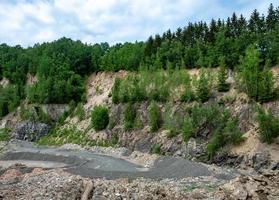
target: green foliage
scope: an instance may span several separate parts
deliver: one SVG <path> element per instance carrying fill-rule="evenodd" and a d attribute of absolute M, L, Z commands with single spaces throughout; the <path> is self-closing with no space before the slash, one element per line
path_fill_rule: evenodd
<path fill-rule="evenodd" d="M 259 77 L 258 90 L 258 101 L 263 102 L 267 102 L 272 99 L 273 99 L 274 95 L 274 80 L 272 72 L 266 69 L 265 69 L 260 73 Z"/>
<path fill-rule="evenodd" d="M 118 78 L 116 78 L 114 84 L 113 88 L 112 89 L 112 102 L 116 104 L 120 102 L 119 91 L 120 93 L 120 88 L 121 80 Z"/>
<path fill-rule="evenodd" d="M 47 113 L 40 107 L 39 106 L 38 113 L 38 119 L 39 121 L 47 124 L 51 124 L 52 121 L 51 118 L 48 113 Z"/>
<path fill-rule="evenodd" d="M 205 102 L 209 100 L 211 93 L 211 86 L 209 74 L 208 74 L 209 72 L 202 69 L 198 80 L 197 81 L 197 97 L 201 102 Z"/>
<path fill-rule="evenodd" d="M 226 123 L 226 125 L 223 131 L 223 133 L 226 139 L 226 143 L 233 144 L 233 145 L 237 145 L 241 144 L 244 140 L 245 139 L 241 136 L 243 135 L 239 129 L 238 126 L 238 122 L 237 118 L 233 118 L 232 116 Z"/>
<path fill-rule="evenodd" d="M 194 127 L 192 118 L 188 116 L 186 116 L 184 120 L 183 132 L 184 134 L 183 133 L 184 141 L 187 142 L 188 142 L 190 138 L 195 136 L 195 129 Z"/>
<path fill-rule="evenodd" d="M 9 141 L 11 139 L 10 130 L 8 129 L 0 129 L 0 141 Z"/>
<path fill-rule="evenodd" d="M 137 42 L 133 43 L 117 44 L 114 46 L 112 46 L 102 58 L 101 61 L 101 69 L 107 71 L 118 71 L 122 69 L 127 70 L 136 70 L 139 66 L 143 56 L 144 44 L 141 42 Z"/>
<path fill-rule="evenodd" d="M 181 111 L 173 112 L 173 105 L 174 104 L 171 103 L 167 104 L 165 110 L 163 114 L 163 126 L 166 131 L 167 129 L 167 132 L 166 133 L 168 138 L 171 138 L 176 136 L 180 134 L 183 130 L 183 122 L 184 124 L 183 117 L 184 113 Z"/>
<path fill-rule="evenodd" d="M 85 91 L 84 82 L 80 75 L 74 74 L 67 72 L 67 69 L 58 68 L 57 71 L 60 73 L 57 73 L 45 76 L 39 76 L 39 82 L 34 85 L 27 87 L 27 98 L 30 103 L 68 103 L 72 100 L 78 102 L 82 100 L 83 95 Z"/>
<path fill-rule="evenodd" d="M 75 116 L 77 116 L 80 122 L 81 121 L 85 119 L 85 111 L 83 107 L 83 104 L 82 103 L 78 103 L 78 104 L 75 111 Z"/>
<path fill-rule="evenodd" d="M 189 75 L 185 70 L 176 70 L 169 72 L 163 70 L 153 71 L 147 71 L 143 70 L 136 74 L 131 74 L 122 80 L 118 79 L 115 82 L 112 91 L 112 99 L 114 103 L 142 102 L 146 100 L 160 102 L 165 102 L 177 99 L 178 94 L 180 95 L 181 92 L 177 94 L 176 90 L 181 88 L 183 89 L 183 93 L 180 99 L 183 101 L 188 102 L 194 100 L 194 93 L 192 87 L 191 80 Z"/>
<path fill-rule="evenodd" d="M 107 108 L 103 106 L 95 106 L 92 111 L 91 116 L 91 122 L 94 129 L 98 131 L 101 130 L 105 129 L 109 123 L 109 112 Z"/>
<path fill-rule="evenodd" d="M 162 145 L 160 144 L 156 144 L 152 146 L 151 150 L 151 154 L 155 154 L 162 155 L 162 148 L 161 150 Z"/>
<path fill-rule="evenodd" d="M 260 56 L 260 52 L 255 45 L 251 45 L 246 51 L 246 53 L 241 62 L 241 70 L 240 74 L 241 78 L 241 83 L 242 87 L 244 86 L 243 90 L 246 92 L 249 97 L 254 99 L 257 101 L 264 102 L 270 100 L 273 96 L 274 86 L 274 82 L 272 72 L 266 69 L 263 70 L 260 66 L 261 61 Z"/>
<path fill-rule="evenodd" d="M 221 131 L 219 130 L 218 130 L 214 132 L 212 138 L 211 138 L 209 143 L 207 147 L 207 151 L 209 159 L 212 159 L 213 157 L 219 149 L 220 148 L 225 144 L 225 138 Z"/>
<path fill-rule="evenodd" d="M 230 84 L 226 83 L 227 75 L 227 71 L 225 67 L 224 61 L 221 61 L 221 66 L 218 73 L 218 91 L 221 92 L 227 92 L 229 89 L 229 85 Z"/>
<path fill-rule="evenodd" d="M 27 108 L 26 107 L 24 104 L 21 104 L 20 107 L 20 118 L 23 120 L 28 120 L 33 118 L 33 113 Z"/>
<path fill-rule="evenodd" d="M 20 97 L 18 91 L 19 93 L 18 87 L 13 85 L 10 85 L 3 88 L 0 85 L 0 118 L 4 117 L 4 116 L 13 111 L 19 106 L 20 102 Z"/>
<path fill-rule="evenodd" d="M 37 143 L 39 145 L 60 146 L 62 145 L 71 143 L 72 144 L 77 144 L 83 146 L 102 146 L 106 147 L 110 146 L 114 146 L 117 144 L 118 140 L 117 136 L 115 136 L 110 140 L 93 140 L 88 137 L 85 132 L 79 130 L 72 126 L 61 129 L 57 129 L 59 128 L 54 129 L 46 136 L 40 139 Z"/>
<path fill-rule="evenodd" d="M 155 132 L 158 131 L 161 126 L 162 121 L 160 107 L 159 109 L 158 105 L 154 102 L 153 101 L 149 107 L 148 111 L 150 126 L 150 130 L 151 132 Z"/>
<path fill-rule="evenodd" d="M 195 106 L 188 108 L 187 114 L 184 119 L 184 141 L 187 142 L 192 137 L 196 138 L 200 138 L 206 140 L 210 139 L 207 149 L 208 158 L 212 159 L 213 157 L 219 149 L 226 145 L 238 145 L 243 141 L 242 134 L 238 127 L 238 122 L 236 118 L 232 117 L 228 109 L 218 105 L 195 105 Z"/>
<path fill-rule="evenodd" d="M 177 87 L 178 86 L 180 85 L 178 84 L 182 84 L 183 88 L 183 92 L 181 97 L 181 101 L 184 102 L 189 102 L 195 100 L 195 95 L 192 86 L 192 82 L 190 77 L 188 73 L 183 71 L 175 71 L 174 76 L 173 78 L 172 76 L 172 81 L 178 83 Z M 176 74 L 178 75 L 175 75 Z"/>
<path fill-rule="evenodd" d="M 128 103 L 125 107 L 124 114 L 124 127 L 126 131 L 132 130 L 134 128 L 136 119 L 136 110 L 133 104 L 132 103 Z"/>
<path fill-rule="evenodd" d="M 267 16 L 263 16 L 255 9 L 248 20 L 241 15 L 237 17 L 235 13 L 225 21 L 219 20 L 215 22 L 214 18 L 210 23 L 199 22 L 189 23 L 184 29 L 178 28 L 175 33 L 169 30 L 161 35 L 152 36 L 145 42 L 140 42 L 117 44 L 110 47 L 108 43 L 92 44 L 84 44 L 80 41 L 75 41 L 64 37 L 52 42 L 37 44 L 32 47 L 24 48 L 18 45 L 12 47 L 5 44 L 0 44 L 0 79 L 7 78 L 16 89 L 15 96 L 9 100 L 3 98 L 14 94 L 4 95 L 0 92 L 0 118 L 13 110 L 27 96 L 29 103 L 68 103 L 72 100 L 80 102 L 85 100 L 85 85 L 84 81 L 92 72 L 125 70 L 132 71 L 138 71 L 143 68 L 149 69 L 145 78 L 141 76 L 135 81 L 130 80 L 126 82 L 112 94 L 114 103 L 121 103 L 151 100 L 166 102 L 175 97 L 174 78 L 171 74 L 175 74 L 176 69 L 207 67 L 217 67 L 221 58 L 225 67 L 233 69 L 240 65 L 241 82 L 239 84 L 249 97 L 261 102 L 270 101 L 274 96 L 274 87 L 272 74 L 265 67 L 278 65 L 279 51 L 279 10 L 271 4 L 268 10 Z M 202 76 L 198 82 L 196 97 L 203 103 L 210 98 L 211 83 L 207 85 L 207 78 Z M 181 97 L 182 101 L 187 102 L 192 101 L 194 96 L 188 81 L 185 85 L 184 93 Z M 227 91 L 224 79 L 225 72 L 220 70 L 218 91 Z M 27 74 L 35 76 L 39 80 L 33 85 L 26 85 Z"/>
<path fill-rule="evenodd" d="M 257 119 L 259 125 L 259 129 L 260 137 L 263 142 L 272 143 L 274 139 L 275 138 L 279 136 L 279 118 L 274 116 L 271 111 L 266 112 L 262 109 L 259 108 L 258 110 L 258 114 Z"/>

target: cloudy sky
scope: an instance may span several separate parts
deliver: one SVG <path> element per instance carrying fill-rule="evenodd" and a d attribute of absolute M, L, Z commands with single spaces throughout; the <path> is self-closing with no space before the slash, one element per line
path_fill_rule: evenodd
<path fill-rule="evenodd" d="M 254 8 L 258 9 L 260 12 L 265 13 L 271 1 L 265 0 L 0 0 L 0 43 L 6 43 L 12 45 L 19 44 L 26 47 L 38 43 L 55 40 L 63 36 L 89 43 L 103 42 L 106 41 L 112 44 L 119 42 L 142 40 L 146 40 L 148 36 L 163 32 L 170 28 L 172 30 L 176 30 L 179 26 L 183 27 L 189 22 L 204 20 L 207 21 L 213 18 L 225 18 L 229 16 L 234 12 L 241 13 L 248 17 Z M 279 0 L 273 0 L 275 6 L 279 6 Z"/>

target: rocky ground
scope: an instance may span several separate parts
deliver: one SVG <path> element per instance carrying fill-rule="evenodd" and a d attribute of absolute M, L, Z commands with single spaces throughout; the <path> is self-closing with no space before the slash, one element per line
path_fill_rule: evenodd
<path fill-rule="evenodd" d="M 10 200 L 17 199 L 27 200 L 36 199 L 45 200 L 54 199 L 90 199 L 94 200 L 113 199 L 117 200 L 120 199 L 181 199 L 210 199 L 214 200 L 237 199 L 243 200 L 250 199 L 265 200 L 263 199 L 279 200 L 279 172 L 264 172 L 261 174 L 250 176 L 240 176 L 230 181 L 221 181 L 213 177 L 206 177 L 186 178 L 178 180 L 166 179 L 158 181 L 147 179 L 118 179 L 114 180 L 96 179 L 90 179 L 70 174 L 60 169 L 54 169 L 48 170 L 40 168 L 29 168 L 23 165 L 14 165 L 0 172 L 0 199 Z"/>
<path fill-rule="evenodd" d="M 119 136 L 120 148 L 88 147 L 83 148 L 77 145 L 69 144 L 54 149 L 42 148 L 38 149 L 28 146 L 20 146 L 15 142 L 0 143 L 0 154 L 9 152 L 0 158 L 0 198 L 9 200 L 18 199 L 80 199 L 84 200 L 122 199 L 201 199 L 223 200 L 230 199 L 251 200 L 255 199 L 262 200 L 279 200 L 279 138 L 272 144 L 264 144 L 259 139 L 253 106 L 246 96 L 233 88 L 227 93 L 214 97 L 214 101 L 223 102 L 225 106 L 231 109 L 235 115 L 239 116 L 240 128 L 244 134 L 245 141 L 239 146 L 226 149 L 215 157 L 212 163 L 203 164 L 196 162 L 203 154 L 208 140 L 200 141 L 192 138 L 185 144 L 181 134 L 173 138 L 168 138 L 166 130 L 161 130 L 155 134 L 151 134 L 148 126 L 129 132 L 123 131 L 123 105 L 113 105 L 109 96 L 115 77 L 123 77 L 128 74 L 122 71 L 118 73 L 101 73 L 90 76 L 87 85 L 87 102 L 84 106 L 86 115 L 84 120 L 80 120 L 75 116 L 67 118 L 65 126 L 72 125 L 81 130 L 86 130 L 89 137 L 95 140 L 101 139 L 110 140 L 115 133 Z M 12 134 L 14 138 L 23 139 L 33 141 L 46 134 L 49 125 L 33 121 L 22 121 L 18 108 L 17 112 L 11 113 L 0 121 L 0 128 L 7 128 L 13 130 Z M 98 132 L 90 127 L 90 114 L 93 106 L 104 104 L 109 107 L 115 124 L 114 128 Z M 39 105 L 49 115 L 51 120 L 55 121 L 68 109 L 67 105 Z M 147 103 L 143 103 L 136 107 L 140 120 L 144 125 L 148 124 L 147 119 Z M 164 157 L 149 154 L 154 144 L 161 144 L 161 151 L 174 157 Z M 271 109 L 274 114 L 279 115 L 278 101 L 264 104 L 265 108 Z M 181 103 L 174 103 L 172 112 L 180 112 Z M 30 105 L 30 109 L 36 114 L 38 105 Z M 189 74 L 197 74 L 199 71 L 190 71 Z M 160 109 L 164 110 L 166 106 L 160 104 Z M 228 165 L 234 169 L 227 169 Z"/>
<path fill-rule="evenodd" d="M 230 170 L 212 165 L 203 165 L 209 173 L 200 176 L 191 166 L 202 169 L 199 164 L 189 165 L 188 161 L 181 165 L 182 161 L 178 161 L 179 165 L 170 163 L 166 163 L 172 167 L 168 168 L 169 173 L 166 177 L 174 175 L 174 178 L 148 178 L 148 175 L 144 178 L 131 176 L 130 178 L 123 177 L 119 178 L 116 173 L 111 172 L 110 178 L 99 178 L 92 176 L 77 175 L 64 166 L 54 166 L 45 165 L 45 169 L 35 164 L 31 165 L 17 164 L 2 166 L 0 173 L 0 199 L 12 200 L 17 199 L 28 200 L 41 199 L 79 199 L 83 200 L 90 199 L 95 200 L 116 199 L 147 199 L 203 199 L 220 200 L 233 199 L 248 200 L 252 199 L 265 200 L 279 200 L 279 170 L 261 170 L 261 172 L 257 172 L 253 170 L 249 170 L 234 172 Z M 85 151 L 92 151 L 93 154 L 99 153 L 100 156 L 103 154 L 115 155 L 117 160 L 125 157 L 127 161 L 123 160 L 122 162 L 134 161 L 134 166 L 137 162 L 147 167 L 154 168 L 157 162 L 165 162 L 163 158 L 149 156 L 145 154 L 134 152 L 127 152 L 127 149 L 123 148 L 115 149 L 109 148 L 96 147 Z M 66 145 L 57 149 L 36 149 L 28 144 L 20 146 L 15 142 L 2 143 L 2 152 L 11 151 L 14 147 L 18 152 L 31 148 L 40 156 L 44 156 L 46 163 L 51 155 L 62 156 L 64 151 L 75 152 L 84 152 L 84 149 L 75 145 Z M 166 174 L 164 167 L 161 163 L 162 168 L 156 167 L 157 175 L 162 169 L 162 174 Z M 70 160 L 73 160 L 69 154 L 61 159 L 66 163 Z M 26 159 L 22 153 L 21 160 L 17 159 L 15 161 L 19 163 Z M 94 160 L 96 167 L 100 164 L 98 159 Z M 110 166 L 106 164 L 100 170 L 105 170 Z M 106 155 L 103 155 L 106 159 L 106 163 L 111 162 Z M 42 154 L 42 150 L 49 154 L 48 156 Z M 36 157 L 26 158 L 35 161 Z M 170 160 L 166 159 L 176 164 L 177 160 Z M 82 166 L 76 170 L 85 170 Z M 175 177 L 177 170 L 180 177 Z M 184 171 L 185 165 L 189 171 Z M 90 171 L 90 173 L 96 173 L 99 171 Z M 0 162 L 9 162 L 5 159 Z M 86 158 L 90 155 L 86 153 Z M 5 158 L 13 158 L 9 156 Z M 78 159 L 82 159 L 81 155 Z M 184 177 L 180 175 L 184 173 Z"/>

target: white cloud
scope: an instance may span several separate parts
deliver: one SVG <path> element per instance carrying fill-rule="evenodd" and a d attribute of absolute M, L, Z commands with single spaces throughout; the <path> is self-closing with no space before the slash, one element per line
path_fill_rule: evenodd
<path fill-rule="evenodd" d="M 248 16 L 255 7 L 261 12 L 265 12 L 269 4 L 268 0 L 237 0 L 233 1 L 217 0 L 118 0 L 2 0 L 0 3 L 0 25 L 1 29 L 0 36 L 0 43 L 19 44 L 26 46 L 39 42 L 50 41 L 63 36 L 79 39 L 85 42 L 91 43 L 107 41 L 111 43 L 140 40 L 145 40 L 149 35 L 163 32 L 170 28 L 173 30 L 180 26 L 185 26 L 189 21 L 208 20 L 219 17 L 224 19 L 232 14 L 232 12 L 243 13 Z"/>

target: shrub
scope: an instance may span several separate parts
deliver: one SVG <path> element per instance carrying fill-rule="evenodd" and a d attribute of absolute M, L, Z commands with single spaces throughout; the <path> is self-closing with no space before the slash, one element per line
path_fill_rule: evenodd
<path fill-rule="evenodd" d="M 145 89 L 141 86 L 140 86 L 139 82 L 140 80 L 136 77 L 135 76 L 132 82 L 132 87 L 130 89 L 130 101 L 133 102 L 140 102 L 146 100 L 146 94 Z"/>
<path fill-rule="evenodd" d="M 105 129 L 109 123 L 109 112 L 107 108 L 103 106 L 95 106 L 92 111 L 91 118 L 92 125 L 94 129 L 98 131 L 101 130 Z"/>
<path fill-rule="evenodd" d="M 234 145 L 238 145 L 244 141 L 243 137 L 241 136 L 243 135 L 239 129 L 238 126 L 238 120 L 235 118 L 231 118 L 233 119 L 229 119 L 226 124 L 226 127 L 225 127 L 223 132 L 225 136 L 226 139 L 227 137 L 227 141 L 226 142 Z"/>
<path fill-rule="evenodd" d="M 113 88 L 112 89 L 112 102 L 116 104 L 120 102 L 119 94 L 121 81 L 119 78 L 116 78 L 114 84 Z"/>
<path fill-rule="evenodd" d="M 220 130 L 218 130 L 214 132 L 212 138 L 211 138 L 209 143 L 207 147 L 208 158 L 211 159 L 213 158 L 219 148 L 223 146 L 224 144 L 224 140 L 225 142 L 224 136 Z"/>
<path fill-rule="evenodd" d="M 205 102 L 209 100 L 211 94 L 210 81 L 209 76 L 206 71 L 202 69 L 201 72 L 200 76 L 197 82 L 197 95 L 198 99 L 202 102 Z"/>
<path fill-rule="evenodd" d="M 161 149 L 162 145 L 160 144 L 157 144 L 153 145 L 151 149 L 151 153 L 154 154 L 162 155 L 162 150 Z"/>
<path fill-rule="evenodd" d="M 252 98 L 260 102 L 266 102 L 273 98 L 274 96 L 274 80 L 273 73 L 268 69 L 262 67 L 261 64 L 261 53 L 257 46 L 256 45 L 252 45 L 247 48 L 245 55 L 241 60 L 241 66 L 239 76 L 240 74 L 240 85 L 250 98 Z"/>
<path fill-rule="evenodd" d="M 20 99 L 19 88 L 18 86 L 10 85 L 4 88 L 3 89 L 0 85 L 0 118 L 1 118 L 5 116 L 9 113 L 13 111 L 18 107 L 20 103 Z"/>
<path fill-rule="evenodd" d="M 184 119 L 183 115 L 185 115 L 181 112 L 175 112 L 173 113 L 171 108 L 167 108 L 165 112 L 164 113 L 164 128 L 169 131 L 167 132 L 166 133 L 168 138 L 171 138 L 176 136 L 183 132 L 183 125 Z"/>
<path fill-rule="evenodd" d="M 225 64 L 222 64 L 219 70 L 218 75 L 218 91 L 221 92 L 227 92 L 229 89 L 229 85 L 226 81 L 227 77 L 227 71 L 224 65 Z"/>
<path fill-rule="evenodd" d="M 195 135 L 195 131 L 192 118 L 188 116 L 186 116 L 184 120 L 184 124 L 183 128 L 184 132 L 184 141 L 186 142 L 190 141 L 188 140 Z"/>
<path fill-rule="evenodd" d="M 181 97 L 181 101 L 184 102 L 190 102 L 194 100 L 195 98 L 194 94 L 190 86 L 185 86 L 185 88 Z"/>
<path fill-rule="evenodd" d="M 260 137 L 263 142 L 272 143 L 274 138 L 278 137 L 279 135 L 279 118 L 275 117 L 270 110 L 267 112 L 266 112 L 262 109 L 258 109 L 258 113 L 257 120 L 259 124 L 259 129 Z"/>
<path fill-rule="evenodd" d="M 9 141 L 11 139 L 10 130 L 6 129 L 0 129 L 0 141 Z"/>
<path fill-rule="evenodd" d="M 48 113 L 44 112 L 44 110 L 40 107 L 39 106 L 38 115 L 38 119 L 39 121 L 44 123 L 49 124 L 52 122 L 51 118 Z"/>
<path fill-rule="evenodd" d="M 76 108 L 75 115 L 76 116 L 77 116 L 80 121 L 84 120 L 85 116 L 85 112 L 82 104 L 80 103 L 79 103 Z"/>
<path fill-rule="evenodd" d="M 231 116 L 230 111 L 222 106 L 216 105 L 204 105 L 196 105 L 188 109 L 188 113 L 184 120 L 184 141 L 187 142 L 192 137 L 200 137 L 203 139 L 208 140 L 208 137 L 211 137 L 210 141 L 207 147 L 208 158 L 212 159 L 216 152 L 225 145 L 238 145 L 243 141 L 242 134 L 238 127 L 238 122 L 237 118 Z M 210 131 L 206 135 L 202 134 L 205 130 Z"/>
<path fill-rule="evenodd" d="M 161 117 L 161 113 L 160 109 L 156 103 L 154 102 L 153 101 L 149 107 L 148 111 L 150 124 L 150 128 L 151 132 L 155 132 L 160 128 L 162 120 Z"/>
<path fill-rule="evenodd" d="M 124 113 L 124 126 L 125 130 L 132 130 L 134 127 L 135 122 L 136 118 L 136 111 L 132 103 L 128 103 L 125 108 Z"/>
<path fill-rule="evenodd" d="M 73 126 L 71 126 L 61 129 L 52 129 L 50 133 L 42 138 L 36 143 L 40 145 L 59 146 L 70 143 L 73 144 L 77 144 L 83 146 L 103 146 L 107 147 L 110 146 L 114 146 L 118 143 L 118 139 L 117 135 L 113 135 L 113 137 L 109 140 L 93 140 L 89 138 L 87 134 L 83 131 L 79 130 Z"/>
<path fill-rule="evenodd" d="M 22 104 L 20 106 L 20 118 L 23 120 L 28 120 L 33 118 L 33 114 L 29 109 L 25 108 L 25 106 L 26 105 Z"/>

